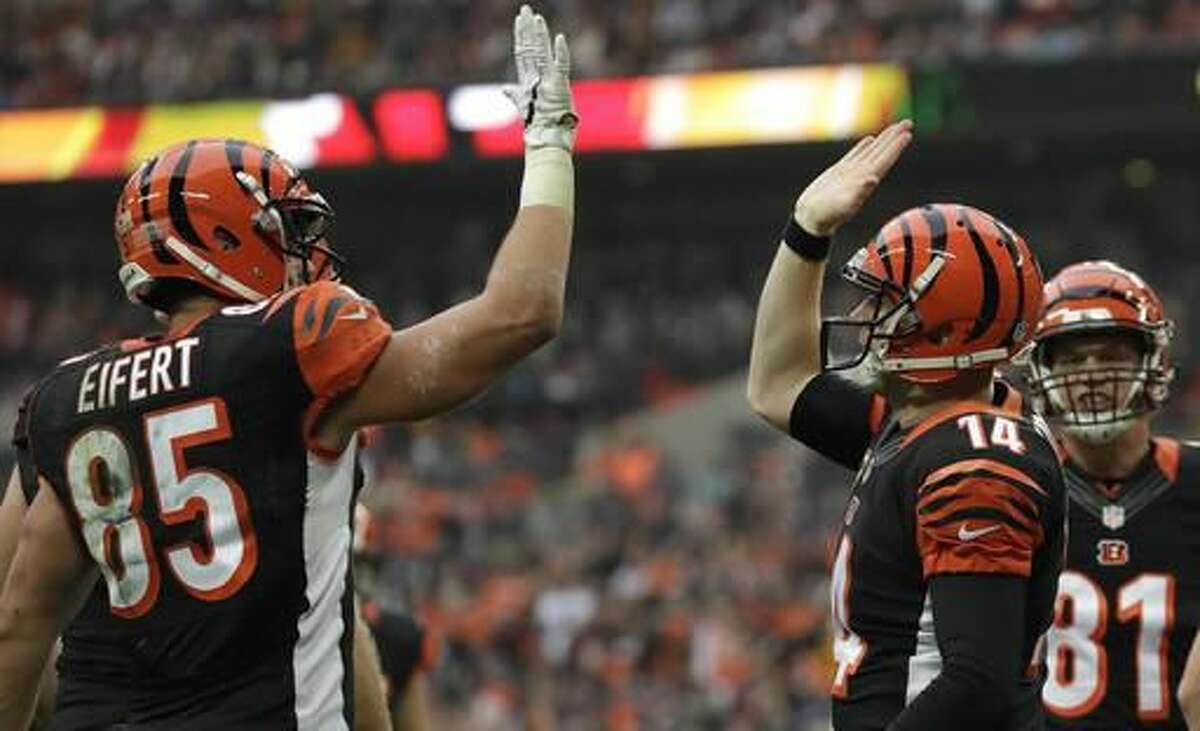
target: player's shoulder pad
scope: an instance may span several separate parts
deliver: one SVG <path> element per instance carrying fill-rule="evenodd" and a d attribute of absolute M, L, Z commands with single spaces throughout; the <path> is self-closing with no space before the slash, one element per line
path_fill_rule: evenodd
<path fill-rule="evenodd" d="M 1035 485 L 1048 496 L 1062 491 L 1061 457 L 1048 427 L 1040 416 L 1019 409 L 975 403 L 962 403 L 934 415 L 911 430 L 905 438 L 906 447 L 913 450 L 918 473 L 929 475 L 953 469 L 968 471 L 983 467 L 1009 475 L 1021 475 L 1020 481 Z"/>
<path fill-rule="evenodd" d="M 96 361 L 119 350 L 122 345 L 118 342 L 110 342 L 94 349 L 65 358 L 59 362 L 27 391 L 21 403 L 21 413 L 23 417 L 23 428 L 30 432 L 40 425 L 45 426 L 47 420 L 54 421 L 59 418 L 68 410 L 64 403 L 64 399 L 70 402 L 70 411 L 74 410 L 74 379 Z M 18 419 L 17 427 L 22 427 L 22 419 Z"/>
<path fill-rule="evenodd" d="M 344 284 L 322 280 L 282 295 L 287 300 L 279 305 L 278 316 L 289 317 L 293 346 L 306 384 L 317 398 L 330 398 L 358 384 L 382 351 L 392 333 L 392 328 L 372 302 Z"/>
<path fill-rule="evenodd" d="M 917 536 L 925 577 L 945 573 L 996 573 L 1029 576 L 1035 552 L 1044 544 L 1046 527 L 1065 509 L 1066 493 L 1059 458 L 1045 424 L 1030 414 L 1006 408 L 964 402 L 915 428 L 909 435 L 914 465 Z"/>
<path fill-rule="evenodd" d="M 1160 471 L 1172 484 L 1181 485 L 1194 490 L 1200 490 L 1200 441 L 1190 440 L 1183 440 L 1162 436 L 1154 436 L 1153 441 L 1154 457 Z"/>

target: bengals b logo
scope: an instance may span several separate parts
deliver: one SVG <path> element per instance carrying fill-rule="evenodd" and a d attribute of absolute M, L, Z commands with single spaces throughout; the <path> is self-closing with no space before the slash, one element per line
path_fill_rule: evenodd
<path fill-rule="evenodd" d="M 1128 564 L 1129 560 L 1129 548 L 1126 541 L 1118 539 L 1103 539 L 1097 542 L 1097 555 L 1096 560 L 1100 565 L 1109 566 L 1122 566 Z"/>

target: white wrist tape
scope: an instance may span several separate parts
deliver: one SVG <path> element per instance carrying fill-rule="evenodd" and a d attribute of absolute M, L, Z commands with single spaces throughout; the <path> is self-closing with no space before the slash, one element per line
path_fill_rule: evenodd
<path fill-rule="evenodd" d="M 520 207 L 536 205 L 547 205 L 563 207 L 569 214 L 573 214 L 574 202 L 574 178 L 572 157 L 566 150 L 556 147 L 544 147 L 525 151 L 525 166 L 520 195 Z"/>

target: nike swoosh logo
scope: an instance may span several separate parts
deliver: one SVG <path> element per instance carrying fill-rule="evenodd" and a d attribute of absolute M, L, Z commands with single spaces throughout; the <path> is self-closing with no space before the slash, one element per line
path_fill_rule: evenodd
<path fill-rule="evenodd" d="M 973 530 L 968 530 L 968 524 L 964 523 L 960 527 L 958 534 L 959 541 L 967 542 L 971 541 L 983 535 L 999 529 L 1001 525 L 992 525 L 984 528 Z"/>
<path fill-rule="evenodd" d="M 364 320 L 368 318 L 368 314 L 364 307 L 360 305 L 356 311 L 352 313 L 339 316 L 335 319 L 342 320 Z"/>

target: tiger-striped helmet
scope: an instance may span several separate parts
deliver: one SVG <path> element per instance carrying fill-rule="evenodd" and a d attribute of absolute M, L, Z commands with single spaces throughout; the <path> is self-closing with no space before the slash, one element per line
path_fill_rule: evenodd
<path fill-rule="evenodd" d="M 822 325 L 822 349 L 825 370 L 835 370 L 855 367 L 874 355 L 881 369 L 914 383 L 936 383 L 950 380 L 960 371 L 1005 363 L 1022 350 L 1031 337 L 1041 305 L 1043 280 L 1036 258 L 1023 238 L 999 219 L 967 205 L 941 203 L 906 210 L 883 226 L 872 242 L 858 250 L 841 270 L 845 278 L 869 294 L 863 306 L 851 316 L 826 318 Z M 856 356 L 833 364 L 828 354 L 831 335 L 840 327 L 862 328 L 861 346 Z"/>
<path fill-rule="evenodd" d="M 223 299 L 242 302 L 256 302 L 280 292 L 288 278 L 285 256 L 301 258 L 307 281 L 319 276 L 310 265 L 315 253 L 319 263 L 340 261 L 324 241 L 333 219 L 333 210 L 288 161 L 268 149 L 239 140 L 203 139 L 176 144 L 145 161 L 128 179 L 117 203 L 114 230 L 122 261 L 119 276 L 130 300 L 153 306 L 155 285 L 168 280 L 189 280 Z"/>
<path fill-rule="evenodd" d="M 1128 428 L 1136 418 L 1158 409 L 1166 402 L 1175 373 L 1169 354 L 1175 324 L 1167 318 L 1159 295 L 1137 274 L 1110 261 L 1085 261 L 1066 267 L 1045 285 L 1045 305 L 1034 335 L 1035 344 L 1029 366 L 1034 407 L 1063 430 L 1093 444 L 1107 443 Z M 1134 367 L 1116 367 L 1112 364 L 1073 363 L 1056 367 L 1052 360 L 1054 346 L 1067 337 L 1081 333 L 1132 334 L 1140 345 L 1140 360 Z M 1104 398 L 1076 399 L 1071 393 L 1082 385 L 1084 390 L 1103 394 Z"/>

